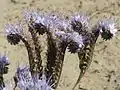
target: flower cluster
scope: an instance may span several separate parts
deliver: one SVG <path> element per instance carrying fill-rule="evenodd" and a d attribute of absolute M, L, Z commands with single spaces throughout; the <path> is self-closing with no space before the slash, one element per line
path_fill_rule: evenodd
<path fill-rule="evenodd" d="M 112 38 L 112 37 L 116 35 L 117 29 L 114 22 L 114 19 L 109 19 L 99 22 L 99 27 L 101 35 L 104 40 L 108 40 Z"/>
<path fill-rule="evenodd" d="M 83 39 L 81 35 L 78 34 L 80 33 L 74 32 L 72 34 L 71 32 L 70 39 L 70 43 L 68 44 L 68 48 L 71 53 L 75 53 L 79 51 L 81 51 L 79 50 L 83 47 L 81 46 L 84 46 L 83 41 Z"/>
<path fill-rule="evenodd" d="M 0 57 L 0 74 L 4 74 L 8 73 L 8 67 L 6 67 L 10 64 L 9 61 L 8 57 L 5 55 L 4 55 Z"/>
<path fill-rule="evenodd" d="M 53 90 L 49 84 L 50 83 L 46 80 L 46 76 L 43 74 L 39 79 L 39 74 L 34 74 L 36 75 L 32 76 L 30 71 L 29 68 L 30 67 L 24 66 L 26 67 L 18 68 L 16 73 L 14 79 L 15 82 L 17 87 L 18 87 L 22 90 Z"/>
<path fill-rule="evenodd" d="M 1 55 L 0 58 L 0 90 L 4 90 L 2 89 L 6 87 L 5 86 L 3 75 L 8 73 L 8 65 L 10 64 L 7 56 L 5 55 Z"/>
<path fill-rule="evenodd" d="M 54 14 L 46 14 L 46 15 L 38 13 L 39 12 L 27 12 L 26 10 L 25 17 L 25 18 L 30 27 L 34 29 L 40 34 L 42 34 L 46 32 L 51 32 L 52 33 L 56 31 L 57 29 L 57 31 L 60 30 L 67 30 L 69 27 L 70 29 L 69 20 L 66 20 Z"/>
<path fill-rule="evenodd" d="M 83 44 L 83 40 L 82 35 L 81 35 L 77 32 L 72 32 L 66 33 L 63 31 L 60 31 L 56 32 L 56 34 L 57 38 L 58 37 L 69 44 L 68 45 L 69 52 L 74 53 L 80 50 L 80 48 L 83 48 L 81 47 L 85 44 Z"/>
<path fill-rule="evenodd" d="M 6 25 L 5 29 L 6 31 L 7 39 L 9 43 L 15 45 L 19 43 L 20 42 L 20 38 L 23 33 L 23 26 L 20 22 L 17 24 L 10 24 Z"/>
<path fill-rule="evenodd" d="M 30 32 L 30 40 L 27 39 L 29 38 L 24 38 L 23 29 L 23 27 L 21 23 L 13 25 L 14 24 L 8 25 L 6 27 L 7 39 L 9 43 L 15 45 L 19 43 L 21 39 L 22 40 L 27 50 L 29 59 L 29 64 L 30 68 L 28 67 L 24 67 L 22 68 L 18 67 L 14 79 L 16 86 L 20 88 L 22 90 L 53 90 L 52 88 L 56 89 L 59 81 L 63 65 L 64 57 L 66 49 L 67 49 L 72 53 L 78 53 L 78 54 L 80 61 L 79 67 L 81 72 L 79 78 L 78 77 L 78 82 L 82 77 L 90 64 L 91 63 L 95 45 L 100 34 L 104 40 L 108 40 L 112 38 L 116 34 L 117 30 L 114 22 L 112 19 L 106 20 L 104 20 L 100 22 L 95 25 L 95 28 L 90 30 L 89 25 L 88 27 L 89 19 L 86 15 L 80 14 L 81 15 L 78 14 L 73 16 L 69 19 L 67 18 L 63 18 L 58 15 L 52 14 L 41 14 L 37 12 L 32 12 L 34 11 L 28 12 L 26 11 L 24 15 L 25 15 L 25 19 L 27 23 L 28 27 L 28 32 Z M 41 54 L 42 50 L 41 47 L 41 43 L 39 43 L 39 36 L 37 35 L 42 35 L 45 33 L 47 37 L 47 57 L 46 66 L 43 70 Z M 4 62 L 6 64 L 4 60 L 8 60 L 7 59 L 6 57 L 1 57 L 0 62 L 0 64 Z M 53 76 L 50 81 L 49 79 L 49 75 Z M 36 76 L 34 73 L 36 69 Z M 40 75 L 41 73 L 42 71 L 42 76 Z M 44 75 L 43 71 L 44 72 L 46 73 Z M 3 67 L 2 65 L 0 65 L 0 66 Z M 55 85 L 50 85 L 53 84 Z"/>
<path fill-rule="evenodd" d="M 83 32 L 88 28 L 88 24 L 89 18 L 85 15 L 81 14 L 77 14 L 77 15 L 72 16 L 71 25 L 72 25 L 72 29 L 77 32 L 81 34 Z"/>

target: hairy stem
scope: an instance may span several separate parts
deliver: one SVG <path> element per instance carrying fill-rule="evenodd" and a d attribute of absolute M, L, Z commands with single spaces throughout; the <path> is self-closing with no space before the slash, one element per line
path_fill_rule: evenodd
<path fill-rule="evenodd" d="M 62 70 L 64 60 L 65 52 L 67 47 L 67 43 L 63 41 L 61 42 L 60 42 L 58 46 L 56 58 L 54 70 L 55 70 L 55 74 L 54 79 L 55 77 L 55 82 L 53 88 L 56 88 L 58 85 L 60 78 Z"/>
<path fill-rule="evenodd" d="M 47 59 L 47 65 L 46 70 L 47 68 L 47 74 L 46 74 L 48 79 L 49 78 L 51 77 L 50 83 L 52 86 L 52 88 L 56 89 L 58 85 L 62 70 L 64 58 L 65 52 L 67 45 L 65 42 L 61 41 L 57 41 L 53 39 L 51 34 L 49 33 L 47 33 L 48 46 Z"/>
<path fill-rule="evenodd" d="M 26 48 L 28 53 L 29 60 L 30 70 L 32 75 L 34 72 L 35 62 L 34 61 L 35 59 L 34 54 L 33 50 L 34 51 L 33 47 L 29 44 L 27 40 L 26 40 L 21 36 L 20 38 L 25 45 Z"/>
<path fill-rule="evenodd" d="M 47 65 L 45 69 L 47 79 L 48 79 L 52 76 L 53 79 L 54 69 L 53 67 L 55 66 L 56 55 L 57 51 L 56 43 L 52 36 L 53 35 L 49 32 L 47 32 L 47 47 L 48 45 L 47 54 L 47 60 L 46 65 Z M 55 83 L 54 82 L 53 80 L 52 82 L 48 82 L 51 84 Z"/>
<path fill-rule="evenodd" d="M 36 71 L 40 73 L 41 75 L 42 73 L 42 69 L 43 69 L 42 65 L 41 54 L 41 47 L 39 43 L 38 37 L 36 31 L 34 30 L 30 27 L 29 26 L 29 31 L 31 34 L 33 42 L 35 47 L 36 59 L 36 64 L 37 64 L 35 68 L 36 68 Z"/>
<path fill-rule="evenodd" d="M 80 81 L 84 75 L 86 71 L 89 67 L 92 61 L 92 59 L 94 51 L 95 45 L 99 35 L 99 31 L 93 30 L 94 31 L 90 34 L 88 34 L 90 39 L 90 42 L 86 44 L 85 45 L 83 49 L 79 52 L 78 51 L 79 63 L 80 73 L 76 83 L 75 84 L 73 88 L 73 90 L 74 90 L 77 85 Z"/>

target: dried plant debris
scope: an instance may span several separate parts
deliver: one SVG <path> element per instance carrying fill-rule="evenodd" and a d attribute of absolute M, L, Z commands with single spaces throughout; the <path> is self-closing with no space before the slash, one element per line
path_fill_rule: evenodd
<path fill-rule="evenodd" d="M 27 82 L 22 79 L 24 75 L 19 77 L 19 74 L 15 73 L 17 74 L 16 81 L 16 86 L 18 86 L 24 90 L 36 90 L 35 84 L 33 78 L 36 72 L 37 73 L 39 74 L 39 77 L 43 77 L 43 75 L 46 79 L 44 80 L 49 80 L 50 76 L 51 78 L 49 82 L 50 84 L 50 88 L 56 89 L 58 85 L 61 74 L 64 61 L 64 57 L 66 49 L 68 49 L 68 52 L 75 53 L 77 53 L 79 58 L 79 65 L 80 73 L 77 81 L 74 87 L 72 88 L 74 89 L 84 75 L 86 71 L 89 67 L 92 61 L 93 54 L 97 39 L 100 35 L 105 41 L 113 38 L 116 34 L 117 30 L 115 22 L 113 18 L 102 20 L 100 21 L 91 28 L 89 26 L 89 18 L 87 15 L 83 14 L 75 14 L 70 18 L 66 18 L 56 14 L 52 13 L 53 14 L 45 13 L 41 13 L 34 11 L 24 11 L 24 15 L 26 23 L 28 27 L 28 33 L 30 33 L 29 38 L 30 40 L 27 39 L 23 31 L 24 31 L 22 24 L 22 23 L 6 25 L 6 34 L 8 42 L 12 45 L 17 45 L 21 41 L 24 43 L 28 53 L 30 69 L 24 68 L 22 69 L 18 68 L 18 72 L 20 69 L 20 72 L 25 70 L 25 72 L 29 75 L 29 80 L 27 80 Z M 47 45 L 48 49 L 46 55 L 47 58 L 46 67 L 43 68 L 41 55 L 42 49 L 39 39 L 39 35 L 44 35 L 42 34 L 46 34 L 47 38 Z M 45 85 L 49 84 L 45 81 L 42 83 L 46 83 L 48 84 L 44 84 L 46 88 L 49 87 Z M 41 90 L 50 90 L 48 89 L 38 89 Z M 43 74 L 44 71 L 44 76 Z M 30 81 L 31 83 L 28 82 Z M 34 88 L 35 88 L 35 89 L 31 89 Z"/>

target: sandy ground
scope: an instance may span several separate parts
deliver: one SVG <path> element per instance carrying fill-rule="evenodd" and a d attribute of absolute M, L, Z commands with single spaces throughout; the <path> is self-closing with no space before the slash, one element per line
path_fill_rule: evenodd
<path fill-rule="evenodd" d="M 91 19 L 91 25 L 95 24 L 97 20 L 103 17 L 108 17 L 113 16 L 115 19 L 119 27 L 120 17 L 120 0 L 1 0 L 0 5 L 0 32 L 1 30 L 0 37 L 0 51 L 3 55 L 6 51 L 11 63 L 10 67 L 9 72 L 6 76 L 5 74 L 5 80 L 6 80 L 10 81 L 15 72 L 15 70 L 18 64 L 26 64 L 28 59 L 27 57 L 27 53 L 25 49 L 21 44 L 17 46 L 11 46 L 7 41 L 5 38 L 4 31 L 4 27 L 7 22 L 10 22 L 22 17 L 21 11 L 22 12 L 25 8 L 32 9 L 38 9 L 44 11 L 55 11 L 63 13 L 67 15 L 70 15 L 75 12 L 81 12 L 79 11 L 85 12 L 89 15 L 92 16 Z M 89 69 L 81 81 L 80 84 L 82 88 L 86 88 L 83 90 L 120 90 L 120 87 L 116 85 L 118 85 L 120 81 L 120 33 L 118 32 L 116 37 L 109 41 L 105 42 L 100 38 L 97 42 L 94 54 L 93 61 Z M 69 53 L 67 53 L 65 57 L 64 65 L 62 74 L 59 85 L 57 90 L 71 90 L 71 89 L 75 83 L 79 74 L 79 72 L 78 63 L 79 63 L 77 55 L 73 55 Z M 76 90 L 79 90 L 79 84 Z"/>

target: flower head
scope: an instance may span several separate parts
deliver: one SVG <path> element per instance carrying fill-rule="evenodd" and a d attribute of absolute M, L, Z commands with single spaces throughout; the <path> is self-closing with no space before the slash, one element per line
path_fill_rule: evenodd
<path fill-rule="evenodd" d="M 84 44 L 83 42 L 83 38 L 79 33 L 74 31 L 72 32 L 71 32 L 57 31 L 56 34 L 57 37 L 61 39 L 61 40 L 66 42 L 68 44 L 68 48 L 71 53 L 74 53 L 80 50 Z"/>
<path fill-rule="evenodd" d="M 76 14 L 78 15 L 74 15 L 72 18 L 71 23 L 73 30 L 79 33 L 80 33 L 86 30 L 87 27 L 88 29 L 88 22 L 89 18 L 85 15 L 81 14 L 82 15 Z"/>
<path fill-rule="evenodd" d="M 19 88 L 22 90 L 25 90 L 30 88 L 33 87 L 34 83 L 33 83 L 32 76 L 31 76 L 31 73 L 30 74 L 29 67 L 23 67 L 23 68 L 19 68 L 19 67 L 17 69 L 16 75 L 15 75 L 14 80 L 16 78 L 16 81 L 15 82 Z M 17 82 L 16 82 L 17 81 Z"/>
<path fill-rule="evenodd" d="M 102 38 L 106 40 L 110 39 L 114 36 L 116 35 L 117 29 L 116 27 L 113 19 L 109 19 L 104 21 L 99 22 L 99 27 Z"/>
<path fill-rule="evenodd" d="M 49 84 L 46 79 L 46 77 L 43 73 L 42 77 L 39 78 L 39 74 L 34 74 L 36 75 L 32 76 L 29 70 L 29 67 L 25 67 L 21 68 L 18 68 L 16 74 L 14 78 L 15 80 L 16 85 L 22 90 L 53 90 Z"/>
<path fill-rule="evenodd" d="M 5 31 L 7 35 L 14 34 L 19 34 L 19 35 L 23 34 L 23 26 L 21 22 L 16 23 L 18 24 L 7 24 L 5 27 Z"/>
<path fill-rule="evenodd" d="M 76 32 L 72 32 L 69 38 L 70 39 L 70 43 L 68 44 L 68 48 L 71 53 L 75 53 L 79 51 L 82 47 L 84 44 L 83 45 L 83 40 L 82 36 L 78 33 Z"/>
<path fill-rule="evenodd" d="M 61 30 L 65 30 L 70 29 L 71 26 L 69 20 L 66 20 L 60 17 L 60 16 L 53 13 L 51 14 L 44 14 L 46 15 L 35 12 L 26 12 L 25 15 L 26 20 L 29 24 L 30 22 L 30 27 L 31 27 L 36 30 L 38 30 L 36 31 L 40 33 L 38 34 L 42 34 L 48 31 L 49 32 L 53 33 L 53 32 Z"/>
<path fill-rule="evenodd" d="M 21 23 L 20 22 L 17 24 L 9 24 L 5 26 L 7 27 L 5 27 L 7 39 L 10 44 L 14 44 L 14 45 L 19 43 L 20 41 L 20 37 L 23 33 L 23 27 Z"/>
<path fill-rule="evenodd" d="M 72 34 L 68 33 L 64 32 L 65 31 L 57 31 L 56 30 L 55 35 L 63 41 L 66 41 L 64 42 L 69 43 L 71 41 L 70 36 Z"/>
<path fill-rule="evenodd" d="M 1 57 L 0 55 L 0 72 L 1 74 L 5 74 L 8 73 L 8 65 L 10 64 L 9 61 L 8 57 L 6 55 L 2 55 Z"/>
<path fill-rule="evenodd" d="M 35 31 L 42 35 L 43 34 L 49 30 L 48 28 L 51 26 L 53 26 L 53 20 L 55 22 L 56 17 L 54 16 L 49 16 L 46 14 L 47 15 L 41 14 L 39 13 L 34 11 L 32 12 L 33 11 L 29 12 L 26 11 L 24 15 L 25 15 L 25 18 L 30 28 L 34 29 L 32 30 L 37 30 Z"/>
<path fill-rule="evenodd" d="M 66 32 L 71 30 L 71 28 L 70 21 L 68 20 L 62 19 L 58 19 L 57 22 L 54 23 L 54 25 L 55 25 L 57 30 L 59 31 L 62 30 L 60 31 L 65 31 Z"/>

